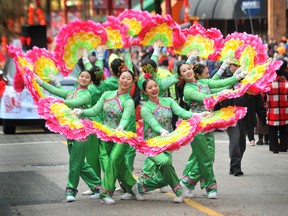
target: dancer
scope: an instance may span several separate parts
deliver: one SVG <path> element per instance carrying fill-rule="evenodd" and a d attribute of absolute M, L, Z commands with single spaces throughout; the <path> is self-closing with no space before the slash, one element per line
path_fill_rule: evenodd
<path fill-rule="evenodd" d="M 203 178 L 205 183 L 205 187 L 208 194 L 208 198 L 215 199 L 218 197 L 217 190 L 217 183 L 214 175 L 213 166 L 215 151 L 215 147 L 214 132 L 208 133 L 199 133 L 196 135 L 191 143 L 192 153 L 189 158 L 186 166 L 183 172 L 181 180 L 181 184 L 184 190 L 184 195 L 187 197 L 194 197 L 193 190 L 198 181 Z M 190 64 L 182 62 L 177 66 L 177 72 L 183 83 L 182 88 L 184 99 L 191 111 L 196 112 L 202 112 L 206 110 L 203 101 L 205 97 L 209 97 L 213 95 L 217 95 L 220 90 L 227 88 L 236 83 L 244 77 L 243 73 L 231 78 L 220 80 L 205 79 L 209 73 L 207 67 L 200 63 L 195 64 L 193 68 Z M 224 70 L 219 70 L 217 76 L 221 76 Z M 211 92 L 212 88 L 214 92 Z"/>
<path fill-rule="evenodd" d="M 103 67 L 104 51 L 100 45 L 94 52 L 95 55 L 90 55 L 84 50 L 82 58 L 78 62 L 77 64 L 82 72 L 83 69 L 89 70 L 95 65 L 98 70 L 95 74 L 97 78 L 96 81 L 89 85 L 88 89 L 91 95 L 91 106 L 94 106 L 105 91 L 105 86 L 102 79 L 103 73 Z M 88 138 L 88 145 L 87 156 L 86 158 L 87 162 L 93 169 L 99 178 L 101 179 L 101 170 L 105 173 L 105 168 L 108 162 L 108 158 L 105 146 L 102 141 L 98 139 L 96 135 L 91 134 Z M 96 121 L 101 122 L 103 121 L 103 114 L 101 113 L 94 117 L 89 118 Z M 81 193 L 84 195 L 92 195 L 95 193 L 89 189 Z"/>
<path fill-rule="evenodd" d="M 144 123 L 144 139 L 148 139 L 159 135 L 164 136 L 168 134 L 173 131 L 172 124 L 172 113 L 173 113 L 182 118 L 185 119 L 192 117 L 193 113 L 185 110 L 178 105 L 172 98 L 159 97 L 159 87 L 156 81 L 148 77 L 143 83 L 142 87 L 145 94 L 149 97 L 148 101 L 144 104 L 141 110 L 141 115 L 143 119 Z M 172 152 L 167 151 L 153 157 L 148 157 L 156 166 L 156 174 L 152 177 L 145 179 L 139 179 L 132 189 L 136 197 L 142 197 L 144 192 L 153 190 L 169 185 L 177 197 L 172 201 L 176 203 L 180 203 L 184 201 L 183 191 L 179 183 L 180 183 L 174 168 L 172 164 Z M 148 73 L 144 76 L 147 77 Z M 203 115 L 208 114 L 204 113 Z"/>
<path fill-rule="evenodd" d="M 66 189 L 67 201 L 71 202 L 75 201 L 75 197 L 78 192 L 77 188 L 79 183 L 80 176 L 88 186 L 95 194 L 99 194 L 99 190 L 101 181 L 94 171 L 90 166 L 85 160 L 87 153 L 88 141 L 67 140 L 68 151 L 70 156 L 69 161 L 69 170 L 67 184 Z M 79 87 L 73 90 L 66 90 L 59 88 L 53 86 L 47 83 L 42 80 L 35 74 L 35 78 L 37 83 L 49 92 L 62 98 L 65 98 L 64 102 L 68 107 L 72 108 L 81 107 L 86 108 L 90 107 L 91 103 L 91 96 L 88 90 L 88 85 L 91 84 L 92 80 L 96 79 L 95 74 L 96 67 L 92 67 L 90 71 L 84 70 L 79 73 L 78 82 Z"/>
<path fill-rule="evenodd" d="M 134 81 L 134 75 L 130 70 L 126 70 L 119 73 L 118 84 L 119 82 L 118 90 L 105 92 L 96 104 L 91 108 L 86 110 L 78 109 L 74 109 L 75 114 L 82 117 L 89 117 L 97 115 L 99 113 L 104 112 L 104 117 L 103 124 L 120 131 L 124 130 L 136 132 L 135 117 L 135 109 L 134 102 L 129 93 L 129 91 Z M 136 182 L 130 170 L 125 162 L 125 155 L 129 146 L 128 144 L 120 144 L 112 142 L 106 142 L 106 149 L 109 159 L 108 163 L 106 167 L 100 193 L 101 203 L 110 204 L 115 204 L 115 200 L 112 198 L 115 188 L 116 177 L 123 184 L 129 195 L 123 194 L 125 200 L 128 195 L 130 199 L 132 193 L 131 188 Z"/>

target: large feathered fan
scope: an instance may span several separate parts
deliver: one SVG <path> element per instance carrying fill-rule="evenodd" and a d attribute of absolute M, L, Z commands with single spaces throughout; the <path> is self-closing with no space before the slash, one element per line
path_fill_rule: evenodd
<path fill-rule="evenodd" d="M 128 27 L 122 23 L 121 24 L 120 20 L 113 16 L 109 16 L 107 20 L 107 21 L 102 24 L 105 28 L 108 38 L 106 44 L 109 49 L 113 49 L 126 47 L 130 47 L 130 42 L 132 39 L 132 37 L 128 35 Z"/>
<path fill-rule="evenodd" d="M 45 97 L 47 98 L 40 99 L 38 105 L 37 110 L 39 114 L 42 118 L 46 120 L 45 126 L 51 131 L 62 134 L 69 139 L 81 140 L 85 140 L 89 134 L 89 133 L 84 126 L 82 122 L 83 120 L 78 118 L 72 111 L 70 108 L 65 105 L 63 101 L 52 97 Z"/>
<path fill-rule="evenodd" d="M 227 129 L 228 127 L 233 126 L 237 123 L 238 120 L 243 118 L 246 115 L 247 109 L 246 107 L 230 106 L 223 108 L 214 112 L 213 111 L 213 115 L 205 117 L 203 117 L 198 127 L 198 132 L 203 132 L 205 133 L 210 132 L 216 129 L 223 130 Z"/>
<path fill-rule="evenodd" d="M 180 46 L 177 48 L 173 49 L 174 53 L 183 55 L 187 55 L 191 52 L 196 52 L 198 56 L 200 56 L 205 59 L 211 57 L 209 58 L 216 59 L 215 55 L 220 52 L 219 51 L 220 49 L 222 44 L 223 36 L 219 30 L 215 28 L 210 28 L 212 29 L 207 30 L 203 27 L 200 25 L 192 25 L 189 29 L 185 29 L 181 30 L 184 35 L 186 38 L 185 42 Z"/>
<path fill-rule="evenodd" d="M 51 77 L 54 77 L 60 70 L 60 68 L 58 68 L 58 65 L 53 53 L 50 52 L 44 48 L 33 47 L 33 49 L 29 50 L 26 54 L 26 55 L 32 62 L 34 66 L 34 71 L 43 81 L 48 82 L 50 81 Z"/>
<path fill-rule="evenodd" d="M 77 62 L 83 55 L 84 49 L 88 53 L 94 50 L 100 45 L 106 44 L 107 38 L 107 34 L 104 27 L 100 23 L 96 23 L 90 20 L 88 21 L 77 21 L 79 20 L 73 22 L 68 25 L 63 26 L 60 31 L 56 38 L 56 44 L 54 52 L 58 63 L 61 68 L 61 72 L 65 77 L 70 73 Z"/>
<path fill-rule="evenodd" d="M 151 18 L 151 14 L 146 11 L 136 10 L 131 9 L 129 10 L 125 10 L 121 13 L 118 16 L 118 20 L 119 18 L 120 22 L 128 26 L 128 34 L 133 37 L 133 36 L 137 36 L 142 29 L 145 23 L 148 23 Z"/>
<path fill-rule="evenodd" d="M 139 40 L 139 44 L 145 46 L 149 46 L 153 45 L 154 42 L 158 41 L 162 41 L 163 45 L 167 47 L 172 47 L 177 48 L 182 44 L 183 44 L 185 40 L 185 36 L 181 33 L 181 30 L 179 26 L 171 17 L 169 14 L 164 17 L 157 14 L 147 21 L 138 36 Z"/>

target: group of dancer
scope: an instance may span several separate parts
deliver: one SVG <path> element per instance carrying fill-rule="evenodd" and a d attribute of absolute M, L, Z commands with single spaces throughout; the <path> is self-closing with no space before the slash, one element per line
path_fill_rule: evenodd
<path fill-rule="evenodd" d="M 206 110 L 203 102 L 204 98 L 219 94 L 245 78 L 246 72 L 239 69 L 232 77 L 220 80 L 221 75 L 229 65 L 229 60 L 225 60 L 216 74 L 210 80 L 207 76 L 208 68 L 200 63 L 192 64 L 195 54 L 188 56 L 187 61 L 180 63 L 177 67 L 177 73 L 166 78 L 157 78 L 157 65 L 160 52 L 161 44 L 155 42 L 153 46 L 154 50 L 150 59 L 142 65 L 143 73 L 139 78 L 135 71 L 138 70 L 132 62 L 129 50 L 125 50 L 125 60 L 118 58 L 112 61 L 110 67 L 112 76 L 103 80 L 103 68 L 104 50 L 100 47 L 95 50 L 96 57 L 84 52 L 82 58 L 77 62 L 80 70 L 77 80 L 77 87 L 72 90 L 63 90 L 56 79 L 51 79 L 51 84 L 45 82 L 35 75 L 37 83 L 51 93 L 65 99 L 64 103 L 80 118 L 90 118 L 119 131 L 129 131 L 136 132 L 135 107 L 139 105 L 139 100 L 136 100 L 137 89 L 141 90 L 141 97 L 144 103 L 141 107 L 141 115 L 144 125 L 144 140 L 161 135 L 165 136 L 173 131 L 173 114 L 185 120 L 197 114 L 203 117 L 210 115 L 213 110 Z M 117 179 L 125 192 L 120 198 L 124 200 L 136 199 L 141 201 L 145 199 L 145 192 L 170 186 L 176 196 L 172 201 L 176 203 L 182 203 L 185 197 L 190 198 L 194 197 L 193 190 L 196 184 L 201 180 L 201 187 L 205 188 L 209 199 L 214 199 L 218 197 L 216 180 L 213 169 L 215 150 L 214 132 L 208 133 L 198 133 L 191 143 L 192 152 L 181 177 L 177 176 L 172 160 L 172 152 L 166 151 L 152 157 L 147 157 L 143 166 L 141 176 L 136 180 L 132 174 L 134 161 L 136 154 L 135 149 L 128 144 L 123 144 L 102 141 L 95 135 L 89 135 L 86 140 L 67 140 L 69 155 L 69 169 L 66 192 L 68 202 L 75 201 L 80 176 L 90 189 L 82 194 L 90 194 L 92 199 L 100 199 L 100 203 L 115 204 L 113 196 Z M 178 83 L 179 88 L 179 94 L 189 108 L 188 110 L 181 107 L 173 98 L 164 97 L 166 89 Z"/>

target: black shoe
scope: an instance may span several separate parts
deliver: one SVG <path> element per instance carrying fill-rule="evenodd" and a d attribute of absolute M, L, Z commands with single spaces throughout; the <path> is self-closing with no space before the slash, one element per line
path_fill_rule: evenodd
<path fill-rule="evenodd" d="M 263 145 L 263 140 L 261 139 L 259 140 L 258 140 L 256 144 L 259 145 Z"/>
<path fill-rule="evenodd" d="M 278 151 L 273 151 L 274 154 L 278 154 L 280 152 Z"/>
<path fill-rule="evenodd" d="M 234 171 L 234 176 L 241 176 L 245 174 L 239 169 L 238 169 Z"/>
<path fill-rule="evenodd" d="M 244 173 L 240 170 L 242 169 L 237 168 L 233 170 L 230 170 L 229 174 L 231 175 L 238 176 L 244 175 Z"/>

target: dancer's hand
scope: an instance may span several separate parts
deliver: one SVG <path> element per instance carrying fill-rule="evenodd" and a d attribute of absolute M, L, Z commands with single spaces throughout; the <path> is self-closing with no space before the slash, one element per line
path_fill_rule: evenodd
<path fill-rule="evenodd" d="M 156 41 L 155 41 L 153 45 L 154 52 L 153 50 L 153 55 L 158 56 L 160 55 L 161 45 L 160 41 L 159 43 L 160 40 Z"/>
<path fill-rule="evenodd" d="M 169 131 L 165 130 L 166 129 L 161 129 L 160 134 L 162 135 L 160 136 L 165 136 L 169 134 Z"/>
<path fill-rule="evenodd" d="M 243 70 L 242 67 L 240 67 L 234 72 L 233 76 L 235 76 L 239 75 L 242 71 Z"/>
<path fill-rule="evenodd" d="M 100 47 L 97 47 L 96 51 L 95 49 L 96 57 L 98 60 L 103 60 L 104 58 L 104 50 L 102 46 L 98 46 Z"/>
<path fill-rule="evenodd" d="M 245 78 L 248 73 L 247 71 L 242 71 L 240 74 L 236 75 L 237 80 L 241 80 Z"/>
<path fill-rule="evenodd" d="M 50 76 L 50 80 L 51 84 L 55 86 L 56 87 L 57 87 L 61 86 L 60 81 L 59 83 L 58 79 L 54 78 L 56 77 Z"/>
<path fill-rule="evenodd" d="M 88 54 L 85 48 L 83 49 L 82 58 L 83 63 L 85 66 L 85 64 L 90 62 L 88 58 Z"/>
<path fill-rule="evenodd" d="M 123 131 L 124 127 L 123 129 L 123 125 L 122 127 L 121 125 L 117 127 L 116 130 L 120 132 Z"/>
<path fill-rule="evenodd" d="M 209 117 L 213 116 L 213 112 L 205 111 L 203 112 L 200 113 L 200 114 L 203 118 L 208 117 Z"/>
<path fill-rule="evenodd" d="M 34 77 L 37 83 L 41 86 L 43 83 L 44 82 L 38 75 L 34 74 Z"/>
<path fill-rule="evenodd" d="M 78 108 L 74 108 L 73 111 L 75 115 L 79 116 L 83 114 L 83 110 Z"/>
<path fill-rule="evenodd" d="M 230 65 L 231 63 L 229 59 L 225 59 L 221 65 L 220 68 L 225 71 Z"/>

